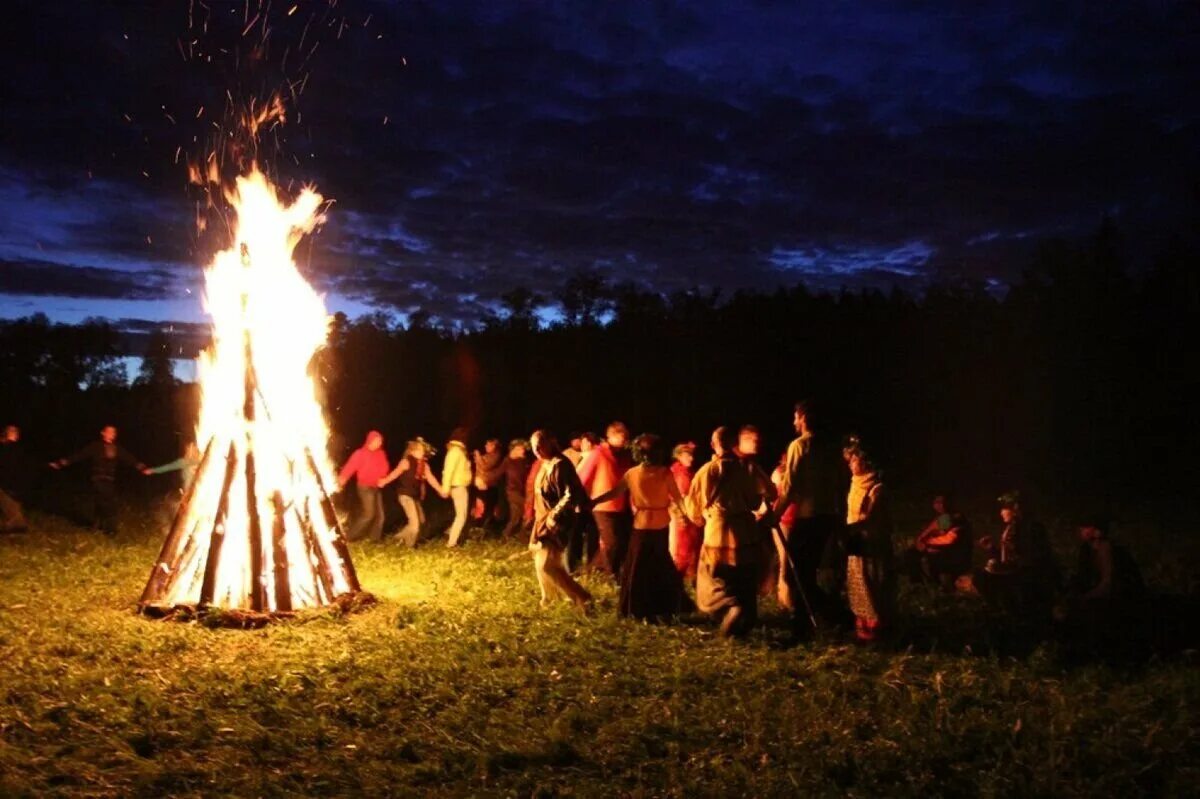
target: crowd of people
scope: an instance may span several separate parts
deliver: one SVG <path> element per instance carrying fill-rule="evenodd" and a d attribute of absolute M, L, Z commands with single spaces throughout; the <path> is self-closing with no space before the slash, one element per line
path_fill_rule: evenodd
<path fill-rule="evenodd" d="M 845 623 L 861 642 L 877 641 L 896 627 L 898 577 L 934 584 L 947 593 L 979 596 L 998 612 L 1034 625 L 1055 620 L 1077 628 L 1095 628 L 1132 608 L 1143 596 L 1137 568 L 1127 550 L 1109 539 L 1104 524 L 1092 519 L 1080 525 L 1081 546 L 1076 575 L 1065 596 L 1048 536 L 1017 492 L 1006 492 L 997 501 L 1002 534 L 975 538 L 970 523 L 947 494 L 932 498 L 933 519 L 902 547 L 896 537 L 883 473 L 855 435 L 837 441 L 815 427 L 811 405 L 797 402 L 792 418 L 796 436 L 770 473 L 758 464 L 760 433 L 754 426 L 717 428 L 711 435 L 712 459 L 696 468 L 696 443 L 669 444 L 650 432 L 631 439 L 626 425 L 613 421 L 601 436 L 573 432 L 563 447 L 550 431 L 540 430 L 503 448 L 496 438 L 468 454 L 464 428 L 451 434 L 440 481 L 427 464 L 434 450 L 423 438 L 410 441 L 399 464 L 388 473 L 382 435 L 373 431 L 342 468 L 340 485 L 355 482 L 360 508 L 350 529 L 352 538 L 383 538 L 381 491 L 395 479 L 406 523 L 394 538 L 412 547 L 421 539 L 425 517 L 421 506 L 427 489 L 455 502 L 445 546 L 460 546 L 466 529 L 528 543 L 544 605 L 566 598 L 586 611 L 593 598 L 577 578 L 601 576 L 617 582 L 619 615 L 661 622 L 695 610 L 718 619 L 722 635 L 743 636 L 757 624 L 759 599 L 771 593 L 790 616 L 797 636 Z"/>
<path fill-rule="evenodd" d="M 867 447 L 855 435 L 836 441 L 821 429 L 809 403 L 801 402 L 792 411 L 796 436 L 770 473 L 758 464 L 760 437 L 755 426 L 717 428 L 710 437 L 712 458 L 696 468 L 696 443 L 669 444 L 650 432 L 632 439 L 623 422 L 609 424 L 602 438 L 590 433 L 571 434 L 563 448 L 554 434 L 542 429 L 504 446 L 495 438 L 473 451 L 467 447 L 468 430 L 458 427 L 448 437 L 440 477 L 429 463 L 437 450 L 421 437 L 409 441 L 395 466 L 388 461 L 383 434 L 372 430 L 339 470 L 337 487 L 346 494 L 352 483 L 358 503 L 346 532 L 351 540 L 385 539 L 385 490 L 393 484 L 405 522 L 392 539 L 413 548 L 429 533 L 424 506 L 431 492 L 450 502 L 454 512 L 446 533 L 446 547 L 460 547 L 469 533 L 524 543 L 531 552 L 543 606 L 565 598 L 587 612 L 593 597 L 577 578 L 612 579 L 619 586 L 618 612 L 625 617 L 662 623 L 696 610 L 717 620 L 722 635 L 743 636 L 757 624 L 759 599 L 773 593 L 799 637 L 829 626 L 850 625 L 857 641 L 876 642 L 896 627 L 898 576 L 934 584 L 947 593 L 979 596 L 998 612 L 1033 624 L 1058 622 L 1082 635 L 1094 635 L 1114 619 L 1129 618 L 1145 593 L 1138 569 L 1126 549 L 1110 540 L 1104 523 L 1092 518 L 1079 525 L 1080 559 L 1065 595 L 1047 533 L 1016 491 L 998 498 L 1002 534 L 975 539 L 970 523 L 946 494 L 932 499 L 933 517 L 906 547 L 897 546 L 887 486 Z M 49 464 L 54 470 L 87 463 L 97 528 L 110 535 L 117 531 L 116 488 L 120 466 L 146 476 L 178 471 L 187 486 L 200 460 L 195 444 L 188 445 L 179 460 L 149 468 L 117 443 L 117 429 L 109 424 L 87 447 Z M 20 431 L 10 424 L 0 445 L 0 530 L 24 530 L 27 526 L 20 497 L 29 471 L 21 456 Z M 982 550 L 982 564 L 974 568 L 974 551 Z"/>

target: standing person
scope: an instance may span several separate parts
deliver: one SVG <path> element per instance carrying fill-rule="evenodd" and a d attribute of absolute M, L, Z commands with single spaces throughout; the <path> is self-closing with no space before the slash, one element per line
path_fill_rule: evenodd
<path fill-rule="evenodd" d="M 618 496 L 594 506 L 592 514 L 599 535 L 594 550 L 589 541 L 588 552 L 589 568 L 601 571 L 615 578 L 619 575 L 629 536 L 629 520 L 627 497 Z M 627 451 L 628 429 L 622 422 L 614 421 L 606 429 L 606 440 L 589 452 L 579 466 L 579 479 L 591 497 L 597 497 L 612 490 L 632 464 Z"/>
<path fill-rule="evenodd" d="M 598 531 L 594 517 L 590 513 L 584 515 L 567 544 L 567 569 L 574 575 L 578 573 L 586 558 L 589 564 L 595 560 L 598 543 Z M 578 435 L 578 459 L 573 462 L 578 471 L 585 458 L 601 443 L 599 437 L 590 431 Z M 564 451 L 564 456 L 571 458 L 570 451 Z"/>
<path fill-rule="evenodd" d="M 694 524 L 684 515 L 673 518 L 669 543 L 673 561 L 678 572 L 685 581 L 695 582 L 700 550 L 703 535 L 700 527 Z M 694 456 L 696 445 L 692 442 L 679 443 L 674 449 L 671 471 L 680 495 L 685 497 L 689 493 L 693 477 Z"/>
<path fill-rule="evenodd" d="M 535 555 L 534 563 L 541 593 L 541 607 L 547 607 L 555 598 L 568 597 L 581 609 L 586 610 L 592 601 L 592 596 L 569 575 L 564 563 L 564 554 L 571 527 L 578 524 L 579 517 L 589 501 L 575 470 L 562 454 L 555 438 L 546 431 L 538 430 L 531 437 L 531 444 L 541 463 L 534 481 L 533 503 L 535 515 L 529 546 Z"/>
<path fill-rule="evenodd" d="M 743 635 L 753 627 L 757 619 L 757 587 L 760 547 L 754 509 L 762 502 L 757 487 L 749 473 L 739 462 L 734 452 L 737 437 L 731 429 L 719 426 L 712 436 L 714 458 L 699 469 L 694 478 L 685 502 L 686 516 L 697 526 L 703 525 L 704 535 L 697 577 L 697 607 L 703 612 L 720 618 L 722 636 Z"/>
<path fill-rule="evenodd" d="M 28 529 L 21 501 L 28 479 L 29 471 L 20 442 L 20 429 L 15 425 L 6 425 L 0 445 L 0 531 L 9 532 L 18 532 Z"/>
<path fill-rule="evenodd" d="M 144 475 L 151 473 L 146 466 L 117 443 L 118 431 L 114 425 L 105 425 L 100 432 L 100 439 L 87 445 L 72 455 L 50 463 L 50 467 L 57 470 L 87 460 L 91 466 L 90 476 L 93 495 L 95 525 L 106 535 L 115 536 L 118 531 L 116 481 L 118 465 L 123 463 Z"/>
<path fill-rule="evenodd" d="M 847 500 L 845 546 L 847 557 L 846 585 L 850 609 L 855 617 L 856 638 L 861 642 L 873 642 L 889 626 L 893 618 L 896 592 L 891 517 L 881 476 L 866 453 L 859 448 L 847 454 L 851 477 Z"/>
<path fill-rule="evenodd" d="M 779 564 L 778 596 L 780 605 L 791 610 L 799 631 L 799 621 L 805 616 L 804 598 L 817 614 L 830 607 L 830 601 L 818 585 L 817 576 L 830 538 L 839 528 L 838 510 L 839 476 L 844 468 L 835 448 L 828 443 L 824 435 L 815 430 L 811 402 L 801 401 L 794 406 L 793 425 L 797 436 L 787 447 L 783 472 L 774 509 L 776 518 L 780 520 L 781 541 L 775 542 Z"/>
<path fill-rule="evenodd" d="M 736 453 L 741 463 L 749 472 L 757 487 L 763 503 L 756 510 L 756 516 L 759 520 L 760 532 L 759 540 L 763 549 L 761 563 L 759 593 L 760 597 L 765 597 L 775 590 L 778 579 L 779 569 L 776 547 L 771 530 L 776 523 L 773 515 L 764 512 L 771 509 L 778 496 L 777 487 L 770 477 L 759 465 L 757 461 L 760 444 L 760 434 L 757 426 L 746 424 L 739 429 Z"/>
<path fill-rule="evenodd" d="M 432 450 L 423 438 L 419 437 L 408 442 L 405 453 L 396 466 L 378 485 L 382 488 L 396 480 L 398 499 L 406 518 L 405 525 L 393 538 L 410 547 L 415 547 L 425 520 L 423 504 L 427 485 L 441 496 L 442 488 L 429 467 L 428 458 Z"/>
<path fill-rule="evenodd" d="M 642 434 L 633 441 L 633 459 L 638 464 L 626 472 L 614 488 L 594 500 L 599 503 L 615 496 L 627 496 L 633 513 L 631 537 L 620 575 L 619 616 L 642 620 L 665 621 L 680 613 L 683 599 L 683 584 L 670 555 L 669 541 L 671 516 L 684 516 L 681 495 L 668 465 L 666 448 L 658 435 Z"/>
<path fill-rule="evenodd" d="M 170 525 L 178 511 L 183 495 L 191 485 L 200 463 L 201 454 L 195 441 L 190 440 L 185 443 L 181 457 L 169 462 L 149 469 L 147 474 L 156 475 L 179 471 L 180 475 L 180 486 L 163 499 L 162 514 L 166 525 Z"/>
<path fill-rule="evenodd" d="M 344 489 L 353 477 L 359 502 L 359 516 L 349 530 L 348 537 L 351 541 L 367 537 L 374 541 L 382 540 L 384 513 L 381 484 L 390 471 L 386 453 L 383 449 L 384 438 L 378 431 L 372 430 L 366 436 L 363 446 L 353 452 L 338 476 L 339 489 Z"/>
<path fill-rule="evenodd" d="M 527 442 L 521 439 L 515 439 L 509 443 L 507 456 L 495 468 L 489 475 L 503 484 L 505 501 L 505 523 L 501 536 L 504 541 L 515 538 L 521 527 L 526 503 L 526 485 L 531 467 L 527 452 L 528 446 Z"/>
<path fill-rule="evenodd" d="M 454 509 L 454 518 L 448 532 L 447 548 L 459 547 L 461 537 L 468 521 L 469 493 L 472 482 L 472 469 L 466 445 L 467 431 L 465 427 L 457 427 L 452 432 L 448 442 L 443 466 L 442 489 L 442 497 L 451 499 Z"/>
<path fill-rule="evenodd" d="M 499 483 L 502 475 L 497 469 L 505 456 L 500 447 L 500 440 L 495 438 L 486 440 L 483 451 L 475 450 L 472 454 L 475 473 L 474 483 L 475 497 L 473 514 L 485 528 L 493 519 L 497 512 L 500 489 Z"/>

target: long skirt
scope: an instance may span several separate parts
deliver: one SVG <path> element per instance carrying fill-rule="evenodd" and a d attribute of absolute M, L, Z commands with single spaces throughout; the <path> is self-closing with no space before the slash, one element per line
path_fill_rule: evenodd
<path fill-rule="evenodd" d="M 847 558 L 846 588 L 851 612 L 856 616 L 856 630 L 860 639 L 871 640 L 890 621 L 894 604 L 894 579 L 886 565 L 874 558 L 852 555 Z"/>
<path fill-rule="evenodd" d="M 666 619 L 680 613 L 683 595 L 682 580 L 670 556 L 668 527 L 654 530 L 633 529 L 620 577 L 619 600 L 619 616 L 640 619 Z"/>

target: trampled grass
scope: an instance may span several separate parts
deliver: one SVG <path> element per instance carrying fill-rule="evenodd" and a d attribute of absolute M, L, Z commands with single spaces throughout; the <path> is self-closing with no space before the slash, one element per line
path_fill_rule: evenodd
<path fill-rule="evenodd" d="M 391 545 L 355 545 L 353 554 L 364 584 L 382 603 L 349 617 L 322 612 L 250 632 L 144 619 L 133 608 L 161 539 L 149 524 L 114 541 L 46 518 L 33 533 L 0 538 L 0 794 L 88 796 L 351 796 L 563 795 L 592 796 L 950 795 L 954 796 L 1193 795 L 1200 783 L 1200 676 L 1189 653 L 1132 667 L 1064 666 L 1050 646 L 1014 658 L 993 652 L 975 606 L 922 591 L 906 592 L 914 645 L 883 653 L 836 642 L 783 648 L 783 630 L 772 626 L 739 643 L 724 642 L 703 622 L 655 627 L 616 620 L 612 588 L 594 585 L 601 606 L 587 619 L 564 607 L 540 612 L 528 558 L 509 558 L 517 549 L 475 542 L 454 553 L 435 544 L 410 552 Z"/>

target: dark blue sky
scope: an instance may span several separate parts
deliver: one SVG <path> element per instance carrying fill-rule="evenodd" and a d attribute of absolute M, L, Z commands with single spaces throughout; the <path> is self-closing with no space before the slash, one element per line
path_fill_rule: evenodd
<path fill-rule="evenodd" d="M 11 89 L 0 139 L 0 315 L 200 321 L 200 268 L 218 241 L 196 235 L 197 191 L 187 185 L 185 163 L 212 134 L 228 87 L 238 96 L 274 86 L 268 76 L 308 77 L 288 125 L 270 136 L 267 160 L 283 181 L 309 181 L 334 200 L 328 224 L 302 253 L 301 264 L 341 311 L 428 311 L 440 319 L 469 322 L 494 309 L 500 294 L 520 283 L 551 297 L 567 277 L 582 269 L 668 291 L 698 286 L 767 288 L 803 280 L 818 289 L 896 284 L 916 289 L 940 274 L 962 275 L 998 286 L 1017 277 L 1038 239 L 1087 235 L 1107 213 L 1147 251 L 1195 214 L 1200 176 L 1200 8 L 1193 2 L 824 2 L 393 2 L 297 0 L 275 4 L 256 25 L 259 1 L 19 2 L 10 10 L 2 66 Z"/>

